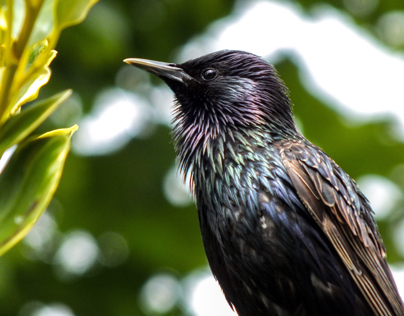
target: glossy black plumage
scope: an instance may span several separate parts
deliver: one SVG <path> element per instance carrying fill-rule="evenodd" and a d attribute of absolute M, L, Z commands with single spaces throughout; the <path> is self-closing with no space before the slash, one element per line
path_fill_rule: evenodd
<path fill-rule="evenodd" d="M 176 101 L 174 108 L 174 137 L 181 170 L 185 176 L 189 173 L 196 202 L 206 254 L 213 273 L 219 282 L 230 305 L 235 308 L 240 316 L 289 315 L 404 315 L 404 308 L 385 258 L 385 249 L 375 223 L 369 203 L 352 179 L 330 158 L 320 149 L 309 142 L 295 128 L 288 93 L 273 67 L 255 55 L 239 51 L 222 51 L 180 64 L 168 64 L 139 59 L 129 59 L 125 61 L 161 77 L 175 93 Z"/>

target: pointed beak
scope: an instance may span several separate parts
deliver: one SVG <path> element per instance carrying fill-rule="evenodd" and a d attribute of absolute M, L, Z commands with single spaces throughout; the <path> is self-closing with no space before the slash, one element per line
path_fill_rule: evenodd
<path fill-rule="evenodd" d="M 168 79 L 178 81 L 182 83 L 187 84 L 185 83 L 193 78 L 186 73 L 185 73 L 183 69 L 179 67 L 174 64 L 144 59 L 136 58 L 129 58 L 124 60 L 124 62 L 135 66 L 146 71 L 163 79 Z"/>

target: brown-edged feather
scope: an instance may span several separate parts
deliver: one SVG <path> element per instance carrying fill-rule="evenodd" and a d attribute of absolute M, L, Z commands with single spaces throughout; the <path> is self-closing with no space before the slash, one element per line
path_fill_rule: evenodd
<path fill-rule="evenodd" d="M 368 303 L 376 315 L 395 315 L 400 316 L 404 315 L 404 307 L 399 295 L 390 270 L 385 259 L 386 251 L 372 215 L 372 210 L 368 201 L 360 191 L 355 183 L 334 161 L 318 148 L 306 141 L 298 141 L 284 140 L 277 144 L 284 164 L 300 198 L 312 216 L 321 228 L 332 244 Z"/>

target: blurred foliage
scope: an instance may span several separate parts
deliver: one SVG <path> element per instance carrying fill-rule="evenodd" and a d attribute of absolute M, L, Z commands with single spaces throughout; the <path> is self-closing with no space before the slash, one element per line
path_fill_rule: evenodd
<path fill-rule="evenodd" d="M 60 302 L 69 307 L 75 315 L 145 315 L 139 300 L 142 287 L 149 277 L 158 272 L 167 272 L 180 280 L 193 270 L 206 265 L 195 208 L 192 204 L 182 207 L 174 207 L 164 196 L 163 184 L 168 171 L 174 164 L 175 155 L 167 125 L 152 124 L 147 132 L 134 138 L 123 149 L 107 155 L 83 156 L 73 152 L 66 163 L 64 175 L 42 223 L 50 238 L 32 235 L 10 251 L 0 259 L 0 315 L 31 315 L 42 306 Z M 236 1 L 228 0 L 103 0 L 95 5 L 84 22 L 77 26 L 65 30 L 58 44 L 58 57 L 52 64 L 52 81 L 41 89 L 40 97 L 48 97 L 69 86 L 75 92 L 62 108 L 70 108 L 72 112 L 60 117 L 57 112 L 38 129 L 42 132 L 66 125 L 72 118 L 90 113 L 99 93 L 116 85 L 117 72 L 123 67 L 122 60 L 129 57 L 141 57 L 172 62 L 182 45 L 205 30 L 213 22 L 232 13 Z M 291 92 L 295 114 L 302 123 L 305 136 L 321 147 L 354 178 L 370 173 L 388 177 L 404 192 L 403 143 L 394 137 L 392 131 L 396 123 L 391 117 L 382 117 L 375 121 L 364 123 L 351 122 L 305 90 L 300 78 L 299 67 L 286 54 L 276 66 Z M 367 29 L 392 50 L 402 51 L 403 47 L 384 38 L 379 26 L 385 14 L 404 9 L 402 0 L 379 1 L 375 0 L 335 1 L 297 0 L 306 10 L 307 14 L 314 14 L 317 5 L 331 5 L 351 16 L 357 24 Z M 84 237 L 97 244 L 100 251 L 94 263 L 83 273 L 69 272 L 63 265 L 63 250 L 72 235 Z M 388 260 L 393 261 L 403 260 L 395 249 L 391 234 L 392 228 L 403 215 L 403 205 L 401 200 L 393 215 L 378 223 L 388 250 Z M 122 250 L 123 261 L 114 263 L 107 260 L 115 242 L 128 250 L 127 254 Z M 185 315 L 181 307 L 176 307 L 168 315 Z M 110 237 L 112 233 L 122 237 L 123 243 Z"/>
<path fill-rule="evenodd" d="M 94 0 L 78 0 L 74 3 L 63 0 L 50 1 L 38 0 L 25 0 L 24 4 L 17 1 L 2 1 L 0 9 L 1 26 L 0 33 L 0 156 L 16 145 L 15 151 L 0 176 L 0 256 L 6 252 L 27 234 L 48 205 L 58 185 L 66 157 L 70 147 L 70 137 L 77 127 L 55 130 L 41 135 L 31 136 L 32 132 L 70 95 L 72 91 L 67 91 L 31 105 L 27 108 L 22 106 L 36 98 L 41 87 L 48 82 L 50 75 L 49 65 L 56 55 L 54 48 L 63 29 L 80 22 L 84 19 Z M 47 15 L 41 14 L 47 11 Z"/>

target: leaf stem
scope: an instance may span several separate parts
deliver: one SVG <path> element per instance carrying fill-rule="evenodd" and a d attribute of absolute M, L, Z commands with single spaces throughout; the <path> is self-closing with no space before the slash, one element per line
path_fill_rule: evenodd
<path fill-rule="evenodd" d="M 18 39 L 14 48 L 14 54 L 17 60 L 20 60 L 23 53 L 25 49 L 31 34 L 34 28 L 35 23 L 41 8 L 44 0 L 40 0 L 34 5 L 28 1 L 26 1 L 26 14 L 22 28 Z"/>

